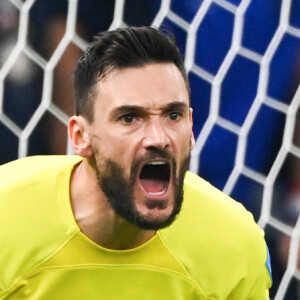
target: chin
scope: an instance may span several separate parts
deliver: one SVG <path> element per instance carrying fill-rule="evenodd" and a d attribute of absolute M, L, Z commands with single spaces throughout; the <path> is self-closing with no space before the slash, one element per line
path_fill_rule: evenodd
<path fill-rule="evenodd" d="M 153 230 L 158 230 L 167 227 L 173 223 L 179 211 L 175 210 L 173 204 L 172 206 L 165 204 L 169 201 L 159 201 L 150 199 L 145 201 L 145 207 L 142 209 L 136 209 L 139 216 L 136 220 L 136 225 L 142 229 Z"/>

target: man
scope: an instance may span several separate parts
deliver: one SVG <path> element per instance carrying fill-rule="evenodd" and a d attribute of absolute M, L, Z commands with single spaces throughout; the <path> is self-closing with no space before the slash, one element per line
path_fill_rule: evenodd
<path fill-rule="evenodd" d="M 69 133 L 76 156 L 30 157 L 0 167 L 0 223 L 2 230 L 0 234 L 1 253 L 0 258 L 0 299 L 207 299 L 267 299 L 271 283 L 267 251 L 262 232 L 254 222 L 252 216 L 240 205 L 194 174 L 186 172 L 189 161 L 190 151 L 194 144 L 188 82 L 181 57 L 173 40 L 158 30 L 147 27 L 120 29 L 100 34 L 82 56 L 75 71 L 76 115 L 70 118 Z"/>

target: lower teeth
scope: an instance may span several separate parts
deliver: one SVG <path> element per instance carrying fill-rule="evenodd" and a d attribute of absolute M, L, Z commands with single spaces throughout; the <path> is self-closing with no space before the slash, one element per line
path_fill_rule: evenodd
<path fill-rule="evenodd" d="M 148 194 L 153 196 L 157 196 L 161 195 L 165 193 L 165 188 L 163 191 L 159 192 L 148 192 Z"/>

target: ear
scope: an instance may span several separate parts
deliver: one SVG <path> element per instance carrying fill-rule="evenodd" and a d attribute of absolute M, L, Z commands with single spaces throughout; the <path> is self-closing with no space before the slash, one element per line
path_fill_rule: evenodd
<path fill-rule="evenodd" d="M 92 153 L 92 151 L 90 139 L 88 132 L 88 124 L 86 120 L 81 116 L 72 116 L 69 121 L 68 131 L 72 146 L 73 150 L 74 150 L 75 154 L 86 158 L 91 157 Z"/>
<path fill-rule="evenodd" d="M 190 146 L 191 150 L 194 148 L 195 144 L 195 140 L 193 130 L 193 110 L 194 109 L 190 108 L 189 116 L 191 129 L 190 130 Z"/>

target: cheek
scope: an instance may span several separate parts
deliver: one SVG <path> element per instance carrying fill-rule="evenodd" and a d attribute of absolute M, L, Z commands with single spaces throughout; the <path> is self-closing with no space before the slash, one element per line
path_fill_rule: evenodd
<path fill-rule="evenodd" d="M 116 138 L 112 135 L 106 134 L 101 134 L 101 136 L 97 136 L 97 137 L 93 143 L 93 149 L 98 151 L 98 153 L 102 156 L 106 158 L 113 158 L 118 156 L 118 150 L 120 150 L 122 143 L 118 143 Z"/>
<path fill-rule="evenodd" d="M 186 127 L 186 128 L 181 135 L 180 140 L 181 149 L 185 150 L 186 151 L 190 151 L 194 143 L 193 144 L 194 139 L 193 138 L 193 134 L 191 130 L 191 129 Z"/>
<path fill-rule="evenodd" d="M 100 150 L 100 154 L 105 160 L 109 159 L 113 161 L 117 164 L 124 169 L 125 177 L 130 175 L 131 166 L 133 161 L 137 155 L 137 151 L 135 150 L 133 141 L 128 138 L 122 138 L 113 136 L 109 136 L 105 135 L 107 136 L 101 138 L 98 149 Z"/>
<path fill-rule="evenodd" d="M 92 139 L 91 147 L 92 147 L 93 154 L 97 162 L 98 167 L 101 169 L 105 168 L 106 162 L 107 160 L 111 160 L 115 161 L 114 157 L 115 157 L 114 153 L 113 152 L 114 147 L 111 147 L 111 144 L 107 142 L 110 139 L 101 138 L 97 137 Z"/>
<path fill-rule="evenodd" d="M 178 135 L 176 139 L 177 140 L 173 140 L 173 147 L 174 155 L 177 161 L 177 167 L 180 168 L 180 164 L 187 159 L 187 158 L 190 154 L 191 148 L 191 141 L 190 132 L 187 130 L 185 130 L 183 135 L 182 133 L 179 138 Z"/>

